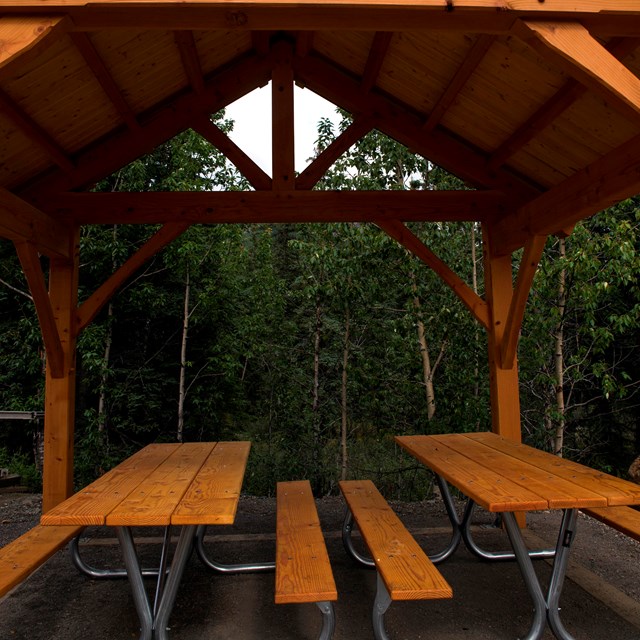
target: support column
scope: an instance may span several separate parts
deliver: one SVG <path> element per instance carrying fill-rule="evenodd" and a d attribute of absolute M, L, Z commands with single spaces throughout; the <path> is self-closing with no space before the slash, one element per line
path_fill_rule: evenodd
<path fill-rule="evenodd" d="M 513 358 L 510 368 L 502 368 L 501 347 L 513 294 L 512 253 L 500 257 L 492 250 L 490 229 L 483 225 L 483 244 L 486 299 L 489 308 L 488 351 L 492 421 L 492 431 L 516 442 L 521 442 L 521 431 L 518 370 L 517 358 Z"/>
<path fill-rule="evenodd" d="M 77 306 L 79 262 L 79 227 L 71 231 L 69 239 L 71 246 L 71 259 L 52 258 L 50 262 L 49 289 L 49 296 L 62 347 L 64 359 L 62 376 L 54 378 L 47 362 L 45 390 L 44 448 L 43 485 L 43 514 L 71 495 L 73 491 L 73 466 L 75 402 L 77 324 L 76 320 Z"/>

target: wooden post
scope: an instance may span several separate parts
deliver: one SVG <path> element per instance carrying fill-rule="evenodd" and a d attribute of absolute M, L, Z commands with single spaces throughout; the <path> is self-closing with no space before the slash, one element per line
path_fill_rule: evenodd
<path fill-rule="evenodd" d="M 483 241 L 486 300 L 489 309 L 488 350 L 492 420 L 492 431 L 516 442 L 521 442 L 521 431 L 518 370 L 517 357 L 513 358 L 509 368 L 503 368 L 501 353 L 501 348 L 513 295 L 512 259 L 511 253 L 500 257 L 492 250 L 490 229 L 483 225 Z"/>
<path fill-rule="evenodd" d="M 52 258 L 50 264 L 49 295 L 64 354 L 63 376 L 54 378 L 47 362 L 45 390 L 43 496 L 43 514 L 71 495 L 73 491 L 73 455 L 75 404 L 76 350 L 77 326 L 76 318 L 77 308 L 79 258 L 79 227 L 70 232 L 71 259 Z"/>

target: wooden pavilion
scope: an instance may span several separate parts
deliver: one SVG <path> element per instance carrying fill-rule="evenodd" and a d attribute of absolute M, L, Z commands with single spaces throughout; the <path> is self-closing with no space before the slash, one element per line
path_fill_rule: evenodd
<path fill-rule="evenodd" d="M 173 0 L 0 0 L 0 236 L 13 240 L 34 300 L 47 353 L 45 430 L 44 511 L 48 510 L 72 493 L 76 338 L 136 268 L 194 223 L 370 221 L 429 264 L 454 291 L 488 333 L 493 430 L 513 439 L 521 438 L 516 349 L 527 296 L 547 235 L 569 234 L 578 221 L 640 191 L 640 0 L 196 0 L 186 3 Z M 90 193 L 93 184 L 187 128 L 195 130 L 228 157 L 248 179 L 254 191 L 202 193 Z M 350 146 L 374 127 L 464 180 L 474 191 L 323 192 L 312 190 L 325 171 Z M 90 297 L 78 305 L 79 231 L 82 224 L 163 223 L 159 231 Z M 404 225 L 414 221 L 474 220 L 482 224 L 486 295 L 481 298 Z M 272 81 L 273 173 L 269 176 L 211 122 L 209 115 Z M 353 114 L 353 124 L 298 176 L 294 170 L 294 82 L 309 89 Z M 515 283 L 512 277 L 512 252 L 525 248 Z M 48 280 L 41 269 L 41 255 L 48 257 Z"/>

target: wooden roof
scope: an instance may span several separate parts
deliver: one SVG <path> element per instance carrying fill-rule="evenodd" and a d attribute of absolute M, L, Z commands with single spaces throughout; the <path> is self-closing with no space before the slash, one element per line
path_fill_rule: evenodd
<path fill-rule="evenodd" d="M 57 229 L 75 223 L 259 220 L 422 220 L 471 219 L 492 223 L 496 249 L 505 254 L 525 244 L 528 237 L 566 231 L 578 220 L 640 190 L 640 0 L 477 0 L 227 1 L 186 3 L 171 1 L 0 0 L 0 235 L 16 240 L 31 240 L 43 254 L 66 255 L 65 237 Z M 246 174 L 257 193 L 175 194 L 83 194 L 97 181 L 190 126 L 224 151 Z M 330 194 L 309 191 L 330 163 L 370 128 L 379 129 L 458 176 L 478 191 L 470 193 Z M 208 116 L 273 79 L 274 177 L 267 176 L 210 122 Z M 293 82 L 297 82 L 354 114 L 354 124 L 331 149 L 296 179 L 293 170 Z"/>

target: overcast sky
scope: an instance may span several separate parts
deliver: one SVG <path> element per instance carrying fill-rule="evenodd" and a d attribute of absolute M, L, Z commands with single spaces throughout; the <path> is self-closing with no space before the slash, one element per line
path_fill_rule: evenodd
<path fill-rule="evenodd" d="M 231 139 L 266 172 L 271 176 L 271 88 L 270 84 L 260 89 L 257 89 L 226 108 L 226 115 L 235 121 L 234 129 L 230 135 Z M 336 124 L 339 120 L 335 106 L 307 89 L 302 89 L 296 86 L 294 93 L 295 119 L 295 169 L 300 172 L 306 167 L 308 158 L 312 156 L 317 135 L 317 123 L 323 117 L 330 117 Z"/>

